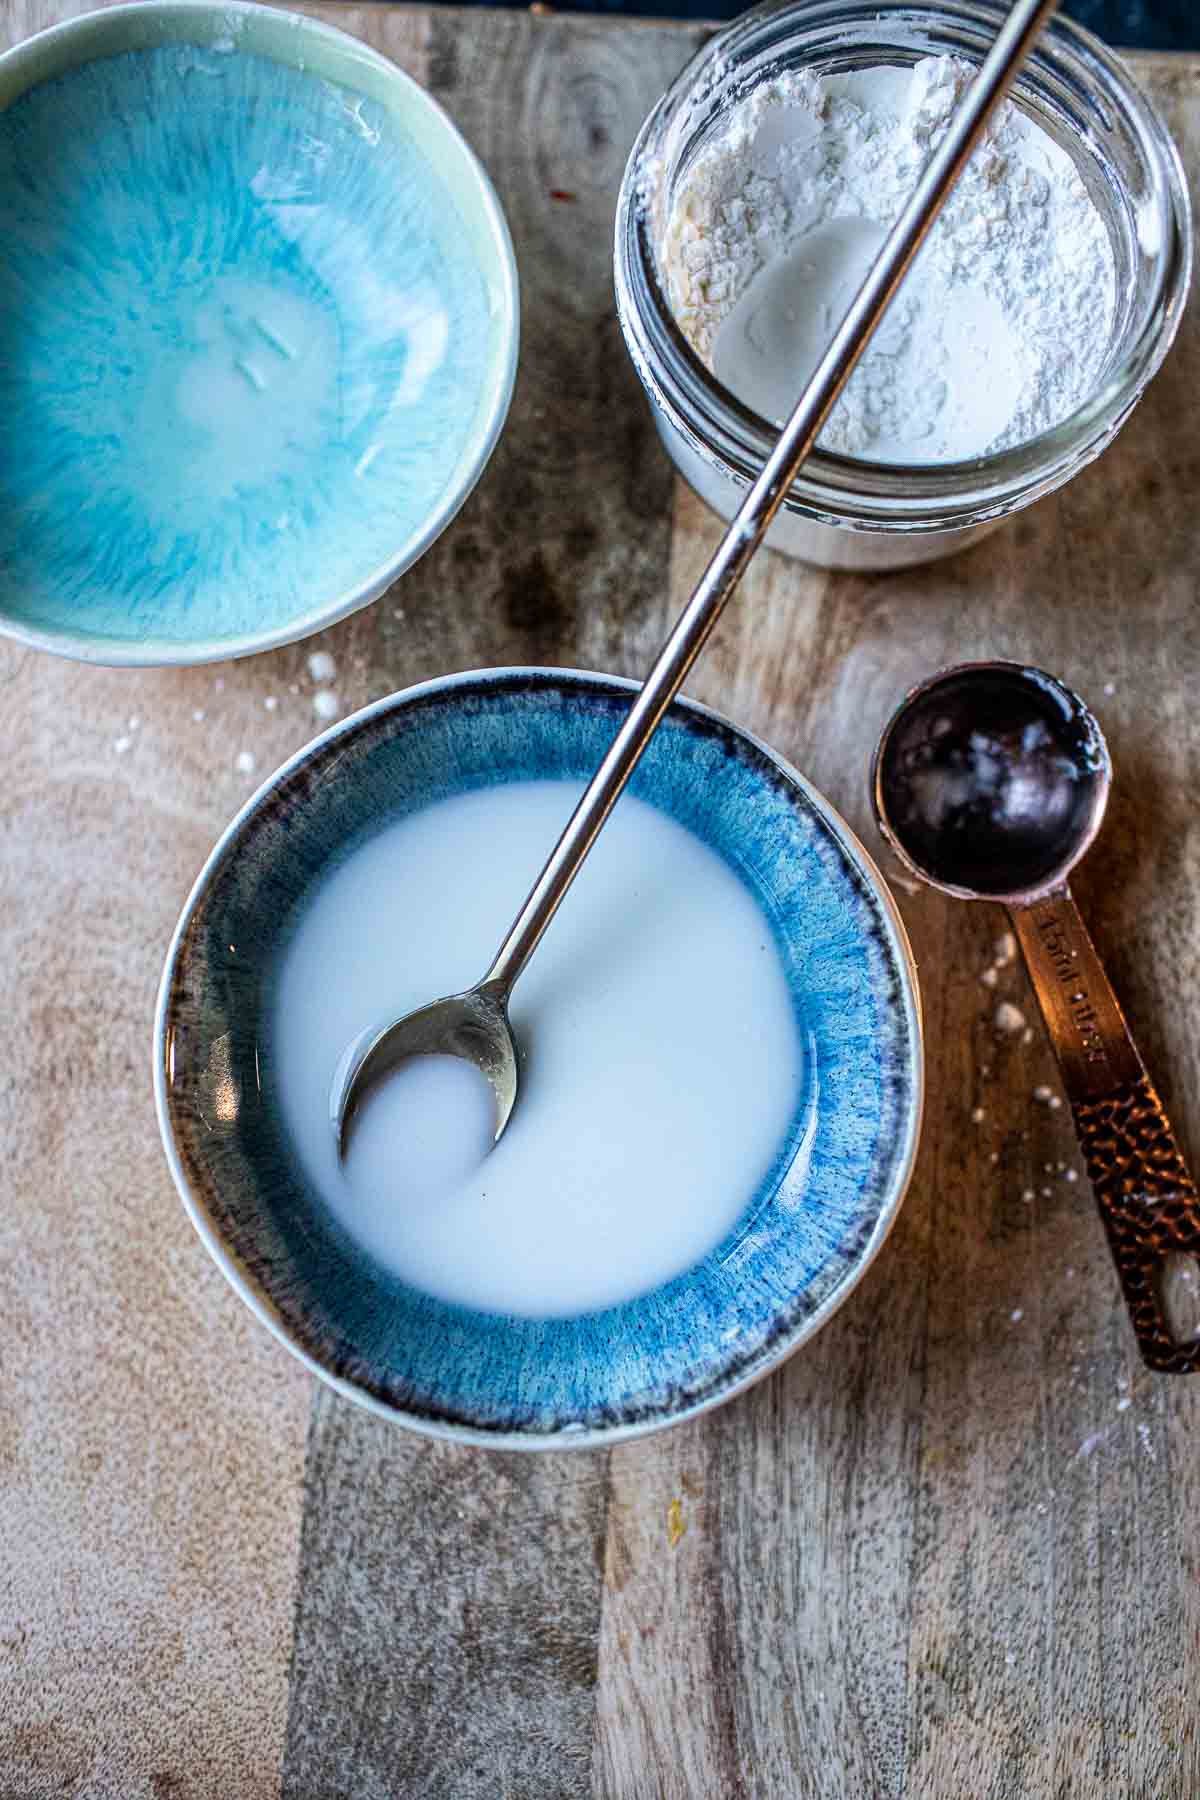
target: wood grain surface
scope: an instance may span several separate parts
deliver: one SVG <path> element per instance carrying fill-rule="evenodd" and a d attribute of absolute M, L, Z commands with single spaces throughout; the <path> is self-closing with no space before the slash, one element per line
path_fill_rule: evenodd
<path fill-rule="evenodd" d="M 917 1176 L 890 1243 L 840 1314 L 774 1377 L 711 1416 L 607 1455 L 501 1458 L 413 1440 L 313 1386 L 226 1289 L 182 1217 L 156 1140 L 147 1063 L 153 993 L 173 920 L 211 841 L 256 780 L 315 731 L 308 652 L 331 651 L 343 710 L 446 669 L 530 660 L 641 673 L 719 532 L 660 454 L 612 312 L 609 236 L 620 167 L 645 110 L 702 36 L 700 29 L 501 13 L 310 7 L 366 37 L 432 87 L 488 165 L 512 224 L 523 284 L 522 366 L 508 430 L 477 493 L 433 551 L 380 603 L 310 643 L 214 670 L 117 672 L 81 668 L 0 643 L 5 748 L 0 807 L 0 969 L 8 1054 L 0 1086 L 0 1317 L 0 1800 L 358 1800 L 597 1797 L 607 1800 L 1196 1800 L 1200 1669 L 1200 1385 L 1140 1370 L 1099 1226 L 1020 966 L 993 967 L 1000 915 L 895 885 L 920 960 L 929 1053 L 928 1118 Z M 986 653 L 1027 657 L 1058 672 L 1096 704 L 1118 769 L 1109 823 L 1077 882 L 1081 903 L 1193 1163 L 1200 1148 L 1199 724 L 1200 334 L 1189 317 L 1170 363 L 1112 449 L 1068 488 L 960 559 L 870 579 L 762 557 L 689 686 L 803 767 L 887 863 L 867 819 L 866 763 L 876 733 L 905 687 L 943 662 Z M 1200 167 L 1200 61 L 1132 59 L 1167 114 L 1191 171 Z M 57 0 L 2 0 L 0 38 L 9 43 L 77 8 Z M 1027 1014 L 1030 1033 L 995 1030 L 1001 999 Z"/>

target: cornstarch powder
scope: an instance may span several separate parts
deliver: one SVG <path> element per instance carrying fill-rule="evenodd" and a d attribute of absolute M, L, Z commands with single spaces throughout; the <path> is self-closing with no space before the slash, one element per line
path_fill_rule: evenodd
<path fill-rule="evenodd" d="M 945 129 L 973 69 L 954 58 L 928 58 L 909 68 L 888 66 L 823 78 L 802 71 L 765 83 L 737 107 L 681 174 L 657 217 L 660 272 L 677 322 L 703 361 L 742 401 L 777 424 L 786 417 Z M 961 461 L 1026 442 L 1067 417 L 1097 384 L 1113 337 L 1117 273 L 1109 233 L 1071 158 L 1032 120 L 1006 102 L 996 115 L 821 435 L 822 449 L 888 463 Z"/>

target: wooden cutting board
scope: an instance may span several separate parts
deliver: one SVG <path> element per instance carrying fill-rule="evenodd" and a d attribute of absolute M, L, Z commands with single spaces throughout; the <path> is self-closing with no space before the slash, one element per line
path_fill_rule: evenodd
<path fill-rule="evenodd" d="M 983 986 L 1000 918 L 898 887 L 920 962 L 928 1031 L 930 1104 L 919 1170 L 893 1239 L 838 1318 L 774 1377 L 715 1415 L 612 1454 L 494 1458 L 414 1440 L 319 1390 L 234 1299 L 185 1222 L 158 1146 L 148 1075 L 152 1001 L 166 942 L 192 876 L 250 785 L 316 730 L 307 654 L 330 651 L 343 710 L 451 668 L 528 661 L 641 673 L 718 533 L 711 515 L 672 478 L 623 350 L 611 294 L 610 219 L 625 153 L 645 112 L 703 35 L 702 29 L 523 13 L 313 6 L 394 57 L 441 98 L 490 169 L 512 223 L 525 296 L 521 371 L 508 431 L 478 492 L 432 553 L 380 603 L 313 642 L 215 670 L 123 672 L 86 669 L 0 643 L 0 977 L 5 1054 L 0 1083 L 0 1800 L 421 1800 L 927 1797 L 931 1800 L 1196 1800 L 1200 1776 L 1194 1721 L 1200 1676 L 1200 1384 L 1141 1372 L 1065 1115 L 1034 1097 L 1056 1078 L 1041 1034 L 996 1037 L 997 998 L 1035 1014 L 1019 967 Z M 866 759 L 879 726 L 907 685 L 947 660 L 998 653 L 1053 668 L 1096 703 L 1118 766 L 1111 818 L 1079 894 L 1185 1142 L 1200 1156 L 1200 723 L 1200 412 L 1200 333 L 1191 317 L 1167 368 L 1113 449 L 1067 489 L 962 558 L 906 574 L 860 579 L 762 557 L 690 686 L 797 762 L 878 849 L 867 816 Z M 1194 170 L 1200 165 L 1200 58 L 1133 57 Z M 0 8 L 5 43 L 77 9 L 55 0 L 10 0 Z"/>

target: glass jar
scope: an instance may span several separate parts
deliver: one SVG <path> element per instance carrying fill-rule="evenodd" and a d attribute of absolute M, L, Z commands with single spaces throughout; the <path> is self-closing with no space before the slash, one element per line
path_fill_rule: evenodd
<path fill-rule="evenodd" d="M 1158 115 L 1120 62 L 1089 33 L 1062 18 L 1046 29 L 1014 85 L 1011 97 L 1072 156 L 1109 229 L 1117 267 L 1117 300 L 1113 339 L 1099 383 L 1085 403 L 1053 429 L 1014 448 L 968 461 L 933 465 L 881 464 L 814 450 L 767 534 L 768 545 L 824 567 L 874 570 L 912 565 L 957 551 L 1071 478 L 1110 443 L 1165 357 L 1178 326 L 1191 275 L 1192 231 L 1186 182 L 1175 146 Z M 618 202 L 615 241 L 617 307 L 625 338 L 667 451 L 686 480 L 723 518 L 731 518 L 774 443 L 774 429 L 724 387 L 700 361 L 674 320 L 658 273 L 654 226 L 701 146 L 719 129 L 728 110 L 763 81 L 807 67 L 822 76 L 951 53 L 977 64 L 990 46 L 1006 12 L 989 1 L 953 0 L 917 7 L 895 0 L 795 0 L 757 7 L 714 36 L 672 84 L 646 120 L 626 167 Z"/>

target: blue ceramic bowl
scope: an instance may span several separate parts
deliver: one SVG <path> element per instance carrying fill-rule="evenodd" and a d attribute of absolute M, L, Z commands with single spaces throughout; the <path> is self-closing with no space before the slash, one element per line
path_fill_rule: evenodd
<path fill-rule="evenodd" d="M 473 487 L 499 435 L 512 391 L 518 333 L 515 265 L 507 227 L 487 176 L 438 105 L 392 63 L 339 31 L 265 6 L 185 0 L 90 14 L 32 38 L 0 59 L 0 632 L 37 647 L 107 664 L 190 663 L 244 654 L 308 634 L 376 598 L 440 533 Z"/>
<path fill-rule="evenodd" d="M 719 1402 L 771 1369 L 824 1322 L 855 1285 L 895 1219 L 912 1167 L 921 1110 L 922 1062 L 915 972 L 901 922 L 882 882 L 846 826 L 794 770 L 717 715 L 687 702 L 674 705 L 634 775 L 632 790 L 702 837 L 739 874 L 772 924 L 810 1055 L 786 1153 L 733 1230 L 697 1266 L 637 1300 L 584 1316 L 543 1321 L 474 1311 L 418 1293 L 374 1262 L 336 1223 L 297 1167 L 273 1093 L 267 1025 L 270 971 L 308 896 L 350 847 L 394 819 L 466 789 L 531 778 L 584 779 L 599 762 L 628 706 L 633 685 L 611 677 L 517 668 L 431 681 L 374 705 L 317 739 L 281 769 L 235 818 L 202 871 L 177 928 L 161 985 L 155 1037 L 155 1092 L 166 1151 L 180 1194 L 206 1246 L 251 1309 L 315 1372 L 348 1396 L 424 1432 L 510 1448 L 605 1442 L 657 1428 Z"/>

